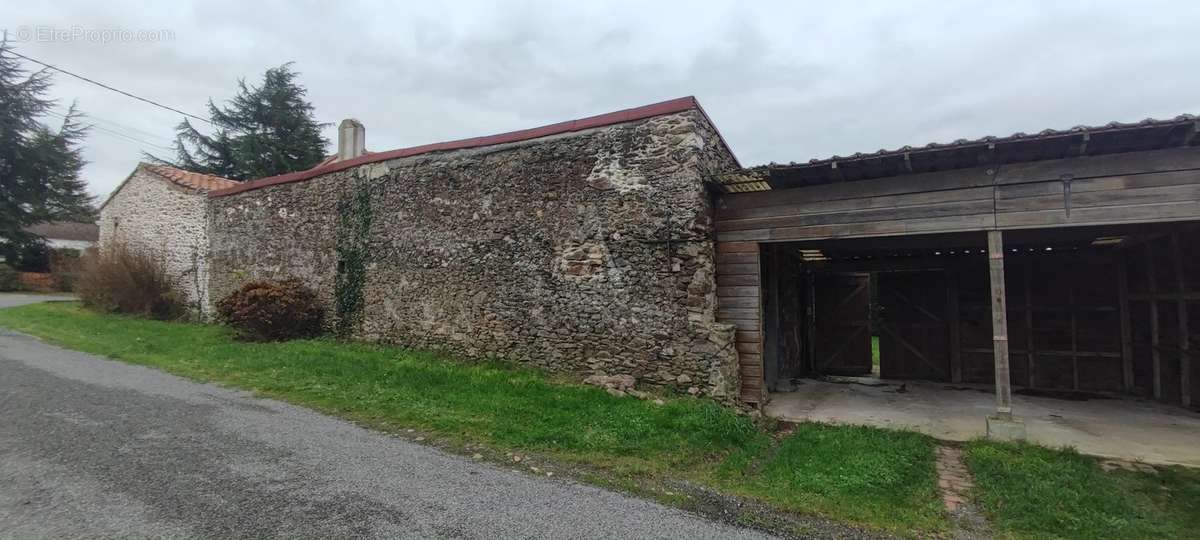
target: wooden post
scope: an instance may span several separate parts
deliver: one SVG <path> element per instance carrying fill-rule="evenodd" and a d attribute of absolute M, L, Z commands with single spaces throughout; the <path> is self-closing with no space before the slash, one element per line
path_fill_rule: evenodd
<path fill-rule="evenodd" d="M 988 233 L 988 253 L 990 274 L 994 364 L 997 417 L 1011 417 L 1011 396 L 1005 284 L 1003 241 L 1002 232 L 998 230 L 992 230 Z"/>
<path fill-rule="evenodd" d="M 1191 406 L 1191 368 L 1192 358 L 1190 352 L 1187 302 L 1184 293 L 1186 288 L 1180 244 L 1179 233 L 1173 231 L 1171 238 L 1173 262 L 1177 280 L 1177 290 L 1179 294 L 1177 305 L 1177 314 L 1179 329 L 1179 348 L 1181 404 L 1185 407 Z"/>
<path fill-rule="evenodd" d="M 1125 393 L 1132 393 L 1134 388 L 1134 379 L 1132 341 L 1132 333 L 1128 283 L 1126 264 L 1127 260 L 1124 250 L 1114 258 L 1117 267 L 1116 271 L 1119 302 L 1120 318 L 1122 373 L 1122 386 Z"/>
<path fill-rule="evenodd" d="M 763 330 L 763 337 L 764 341 L 762 349 L 764 365 L 764 382 L 768 391 L 776 390 L 779 372 L 781 339 L 780 310 L 780 276 L 782 251 L 779 244 L 769 244 L 764 247 L 763 254 L 770 258 L 766 266 L 767 276 L 766 291 L 764 291 L 765 307 Z"/>
<path fill-rule="evenodd" d="M 1068 292 L 1068 301 L 1070 320 L 1070 330 L 1072 373 L 1073 389 L 1077 391 L 1080 390 L 1079 377 L 1078 354 L 1078 327 L 1077 318 L 1076 295 L 1075 293 L 1076 287 L 1073 282 L 1067 284 Z"/>
<path fill-rule="evenodd" d="M 952 383 L 962 383 L 962 371 L 959 304 L 958 296 L 957 267 L 946 268 L 947 296 L 947 303 L 950 365 Z"/>
<path fill-rule="evenodd" d="M 1025 344 L 1027 356 L 1027 370 L 1028 386 L 1032 388 L 1036 386 L 1036 355 L 1034 339 L 1033 307 L 1031 286 L 1032 282 L 1033 265 L 1032 261 L 1027 257 L 1024 266 L 1024 283 L 1025 295 L 1024 302 L 1025 306 L 1024 317 L 1026 340 Z"/>
<path fill-rule="evenodd" d="M 1157 297 L 1157 287 L 1156 270 L 1152 243 L 1147 242 L 1146 247 L 1147 275 L 1150 313 L 1151 348 L 1152 366 L 1152 379 L 1153 397 L 1160 400 L 1162 396 L 1161 373 L 1160 327 Z"/>

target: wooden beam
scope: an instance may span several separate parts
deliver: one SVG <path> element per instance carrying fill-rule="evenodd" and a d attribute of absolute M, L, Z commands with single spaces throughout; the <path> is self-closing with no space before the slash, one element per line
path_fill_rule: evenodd
<path fill-rule="evenodd" d="M 1011 417 L 1011 387 L 1009 362 L 1006 301 L 1005 297 L 1003 235 L 1002 231 L 991 230 L 987 232 L 991 293 L 991 302 L 996 401 L 997 414 L 1002 417 Z"/>
<path fill-rule="evenodd" d="M 1159 348 L 1159 339 L 1160 335 L 1158 305 L 1156 298 L 1157 288 L 1156 270 L 1155 266 L 1153 244 L 1146 243 L 1147 279 L 1148 292 L 1151 296 L 1149 301 L 1150 313 L 1150 320 L 1152 367 L 1152 390 L 1154 399 L 1161 399 L 1162 395 L 1161 374 L 1161 356 Z"/>
<path fill-rule="evenodd" d="M 1159 292 L 1151 294 L 1141 293 L 1136 293 L 1130 294 L 1130 299 L 1141 301 L 1147 300 L 1170 301 L 1172 302 L 1182 300 L 1200 300 L 1200 292 L 1192 291 L 1181 292 L 1183 293 L 1173 292 Z"/>
<path fill-rule="evenodd" d="M 1122 377 L 1122 387 L 1125 393 L 1132 393 L 1134 388 L 1134 379 L 1131 317 L 1129 301 L 1128 279 L 1126 266 L 1128 262 L 1125 252 L 1121 251 L 1114 258 L 1117 268 L 1116 274 L 1119 303 L 1121 341 Z"/>
<path fill-rule="evenodd" d="M 1184 407 L 1189 407 L 1191 403 L 1191 365 L 1193 360 L 1189 353 L 1189 327 L 1187 301 L 1181 297 L 1177 302 L 1177 316 L 1179 328 L 1179 346 L 1181 353 L 1179 354 L 1181 403 Z M 1179 234 L 1177 231 L 1172 233 L 1171 238 L 1172 255 L 1177 282 L 1177 290 L 1182 291 L 1186 288 Z"/>
<path fill-rule="evenodd" d="M 951 379 L 955 383 L 962 383 L 962 369 L 960 327 L 960 321 L 957 272 L 957 268 L 947 268 L 945 272 L 947 287 L 947 309 Z"/>

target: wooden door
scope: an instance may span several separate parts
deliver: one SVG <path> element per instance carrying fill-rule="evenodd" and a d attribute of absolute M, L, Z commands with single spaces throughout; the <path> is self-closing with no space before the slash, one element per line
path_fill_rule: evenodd
<path fill-rule="evenodd" d="M 872 369 L 871 355 L 869 274 L 861 273 L 814 274 L 814 290 L 815 312 L 813 345 L 814 349 L 814 366 L 819 374 L 854 375 L 868 375 Z"/>
<path fill-rule="evenodd" d="M 878 306 L 877 328 L 880 336 L 881 378 L 950 381 L 949 328 L 946 315 L 947 299 L 947 282 L 943 271 L 914 271 L 910 272 L 885 272 L 878 274 Z"/>

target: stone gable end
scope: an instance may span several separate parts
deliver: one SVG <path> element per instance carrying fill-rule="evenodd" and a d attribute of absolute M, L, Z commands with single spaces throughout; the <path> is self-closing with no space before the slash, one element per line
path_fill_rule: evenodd
<path fill-rule="evenodd" d="M 206 314 L 212 302 L 208 294 L 209 277 L 206 256 L 208 252 L 207 215 L 207 201 L 205 193 L 176 185 L 139 166 L 106 202 L 100 211 L 99 224 L 99 243 L 101 247 L 119 241 L 131 247 L 149 251 L 162 259 L 168 275 L 174 277 L 177 290 L 190 305 Z"/>

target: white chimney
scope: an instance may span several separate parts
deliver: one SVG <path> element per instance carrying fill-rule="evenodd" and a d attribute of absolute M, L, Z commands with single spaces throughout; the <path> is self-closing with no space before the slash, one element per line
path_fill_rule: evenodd
<path fill-rule="evenodd" d="M 338 149 L 338 160 L 349 160 L 360 156 L 365 153 L 365 129 L 362 123 L 355 119 L 344 119 L 339 126 Z"/>

